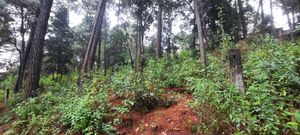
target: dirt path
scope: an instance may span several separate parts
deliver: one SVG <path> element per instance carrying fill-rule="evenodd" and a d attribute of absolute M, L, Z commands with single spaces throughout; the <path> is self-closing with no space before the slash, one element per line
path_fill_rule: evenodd
<path fill-rule="evenodd" d="M 198 117 L 197 118 L 197 113 L 193 111 L 193 109 L 187 104 L 192 100 L 192 96 L 187 94 L 166 94 L 165 97 L 168 98 L 175 98 L 177 103 L 173 105 L 168 108 L 162 108 L 154 110 L 148 113 L 144 114 L 140 112 L 134 112 L 129 114 L 122 119 L 123 124 L 119 129 L 121 135 L 196 135 L 195 130 L 200 121 Z"/>

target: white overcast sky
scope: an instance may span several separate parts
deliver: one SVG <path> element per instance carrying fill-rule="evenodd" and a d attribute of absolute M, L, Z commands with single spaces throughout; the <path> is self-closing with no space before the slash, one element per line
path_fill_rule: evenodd
<path fill-rule="evenodd" d="M 282 9 L 280 7 L 276 7 L 274 4 L 273 10 L 274 18 L 274 22 L 276 27 L 281 27 L 285 29 L 288 29 L 286 16 L 283 13 Z M 71 11 L 70 14 L 70 23 L 71 27 L 75 26 L 81 23 L 82 20 L 84 16 L 77 13 L 73 11 Z M 110 9 L 112 10 L 105 10 L 110 12 L 108 12 L 108 17 L 110 24 L 111 28 L 117 25 L 117 17 L 115 13 L 116 13 L 114 9 Z M 270 5 L 269 0 L 264 0 L 264 6 L 265 14 L 269 15 L 270 13 Z M 250 0 L 249 3 L 253 6 L 254 10 L 257 10 L 259 0 Z M 179 23 L 175 23 L 173 27 L 173 33 L 176 33 L 180 32 L 180 25 Z M 178 20 L 180 20 L 179 18 Z"/>

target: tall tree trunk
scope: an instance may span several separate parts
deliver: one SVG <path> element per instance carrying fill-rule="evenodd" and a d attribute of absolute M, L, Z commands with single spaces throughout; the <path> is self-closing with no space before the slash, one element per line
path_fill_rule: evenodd
<path fill-rule="evenodd" d="M 261 7 L 261 0 L 260 0 L 259 5 L 257 9 L 257 10 L 254 20 L 254 24 L 253 33 L 255 30 L 256 25 L 257 27 L 259 15 L 259 10 Z"/>
<path fill-rule="evenodd" d="M 142 41 L 143 43 L 142 38 L 142 15 L 140 15 L 138 20 L 138 24 L 137 28 L 138 26 L 137 37 L 137 41 L 138 39 L 137 46 L 137 52 L 136 56 L 137 54 L 136 63 L 136 67 L 138 72 L 141 72 L 142 70 L 142 55 L 141 57 L 142 53 Z"/>
<path fill-rule="evenodd" d="M 201 19 L 202 29 L 203 36 L 205 49 L 207 49 L 209 46 L 208 37 L 207 32 L 208 34 L 205 22 L 205 19 L 204 21 L 205 15 L 204 17 L 205 14 L 203 8 L 204 4 L 202 1 L 200 4 L 200 18 L 202 18 L 204 19 Z"/>
<path fill-rule="evenodd" d="M 103 51 L 104 55 L 103 53 L 104 57 L 104 74 L 106 77 L 107 73 L 107 56 L 106 47 L 106 43 L 104 43 L 103 46 Z"/>
<path fill-rule="evenodd" d="M 201 21 L 199 10 L 198 4 L 198 0 L 193 0 L 194 4 L 194 7 L 196 19 L 197 27 L 198 37 L 200 49 L 200 52 L 201 60 L 203 68 L 206 68 L 207 64 L 206 63 L 206 52 L 204 42 L 202 30 L 202 26 Z M 202 3 L 201 0 L 200 1 L 200 3 Z"/>
<path fill-rule="evenodd" d="M 128 51 L 130 59 L 131 67 L 134 68 L 134 63 L 132 55 L 131 49 L 128 43 L 127 45 Z"/>
<path fill-rule="evenodd" d="M 168 28 L 167 41 L 167 53 L 170 57 L 171 53 L 171 42 L 172 28 L 172 23 L 171 14 L 169 14 L 168 24 Z"/>
<path fill-rule="evenodd" d="M 286 4 L 284 0 L 281 0 L 281 2 L 283 6 L 284 11 L 287 17 L 289 27 L 291 31 L 292 31 L 290 35 L 292 42 L 294 42 L 295 41 L 294 36 L 293 27 L 289 14 Z"/>
<path fill-rule="evenodd" d="M 41 67 L 43 54 L 44 43 L 46 32 L 47 32 L 48 22 L 50 15 L 51 9 L 53 2 L 53 0 L 44 0 L 41 4 L 40 12 L 41 12 L 37 21 L 37 24 L 32 44 L 32 47 L 30 52 L 28 64 L 28 68 L 26 68 L 25 78 L 26 84 L 25 82 L 24 95 L 24 99 L 35 96 L 37 93 L 37 91 L 39 83 Z"/>
<path fill-rule="evenodd" d="M 262 23 L 260 24 L 263 24 L 265 20 L 264 15 L 264 7 L 263 0 L 260 0 L 261 10 L 261 21 Z M 265 31 L 266 30 L 262 29 L 262 35 L 265 36 Z"/>
<path fill-rule="evenodd" d="M 244 10 L 242 0 L 238 0 L 237 3 L 238 1 L 239 16 L 241 23 L 242 30 L 243 36 L 243 38 L 246 38 L 247 34 L 247 24 L 246 23 Z"/>
<path fill-rule="evenodd" d="M 40 8 L 36 9 L 35 18 L 33 24 L 31 24 L 31 30 L 29 35 L 29 39 L 28 39 L 25 51 L 22 57 L 22 62 L 20 66 L 21 67 L 14 87 L 14 92 L 18 92 L 20 88 L 20 86 L 22 86 L 23 79 L 29 55 L 31 49 L 34 36 L 36 28 L 37 21 L 39 17 L 40 13 L 40 9 L 38 9 Z M 42 4 L 42 1 L 41 2 Z"/>
<path fill-rule="evenodd" d="M 294 4 L 296 3 L 293 3 L 292 8 L 292 21 L 293 31 L 294 33 L 296 27 L 296 23 L 295 20 L 296 22 L 295 17 L 295 8 Z"/>
<path fill-rule="evenodd" d="M 193 26 L 194 26 L 192 30 L 193 35 L 192 36 L 192 42 L 190 46 L 189 45 L 189 49 L 193 50 L 194 51 L 195 51 L 196 45 L 197 34 L 197 30 L 196 17 L 194 13 L 194 20 L 196 21 L 193 21 Z"/>
<path fill-rule="evenodd" d="M 93 43 L 91 52 L 89 57 L 90 61 L 89 60 L 88 65 L 90 68 L 94 68 L 93 67 L 95 61 L 95 57 L 97 46 L 97 45 L 100 41 L 101 44 L 101 31 L 104 17 L 106 8 L 106 0 L 102 0 L 101 8 L 100 10 L 99 23 L 97 27 L 98 29 L 95 34 L 95 36 L 99 36 L 98 37 L 98 40 L 97 38 L 97 37 L 96 37 L 94 42 L 97 42 L 95 43 L 97 44 Z"/>
<path fill-rule="evenodd" d="M 93 66 L 95 59 L 95 55 L 98 43 L 100 42 L 101 32 L 102 25 L 105 11 L 106 5 L 106 0 L 99 0 L 98 3 L 97 12 L 93 28 L 89 42 L 89 43 L 86 50 L 84 59 L 83 64 L 81 68 L 80 74 L 78 78 L 78 85 L 81 85 L 82 83 L 82 77 L 84 76 L 85 72 L 93 68 Z"/>
<path fill-rule="evenodd" d="M 275 29 L 274 22 L 273 9 L 273 0 L 268 1 L 270 2 L 270 16 L 271 22 L 270 20 L 271 26 L 271 33 L 272 31 L 271 35 L 275 36 Z"/>
<path fill-rule="evenodd" d="M 159 2 L 159 6 L 157 18 L 158 23 L 157 30 L 156 49 L 156 56 L 157 58 L 161 58 L 162 56 L 162 49 L 161 45 L 162 37 L 162 12 L 163 12 L 162 8 L 162 4 L 160 3 Z"/>
<path fill-rule="evenodd" d="M 20 65 L 19 68 L 18 75 L 16 83 L 14 87 L 14 93 L 17 93 L 19 90 L 21 86 L 20 81 L 22 80 L 20 80 L 21 78 L 20 77 L 23 71 L 22 70 L 24 65 L 23 63 L 23 59 L 25 51 L 25 31 L 26 33 L 25 27 L 24 20 L 25 22 L 24 7 L 21 7 L 21 14 L 20 12 L 21 18 L 21 25 L 20 27 L 21 41 L 22 39 L 21 44 L 21 49 L 19 59 L 20 63 L 19 61 Z"/>
<path fill-rule="evenodd" d="M 99 71 L 101 68 L 101 42 L 99 42 L 98 47 L 98 59 L 97 57 L 98 61 L 97 64 Z"/>
<path fill-rule="evenodd" d="M 142 73 L 144 69 L 146 63 L 145 62 L 145 57 L 143 57 L 144 52 L 145 54 L 145 50 L 144 41 L 145 34 L 144 30 L 145 32 L 144 27 L 146 25 L 143 25 L 142 28 L 143 28 L 141 32 L 141 36 L 142 34 L 141 39 L 141 68 L 140 72 Z"/>

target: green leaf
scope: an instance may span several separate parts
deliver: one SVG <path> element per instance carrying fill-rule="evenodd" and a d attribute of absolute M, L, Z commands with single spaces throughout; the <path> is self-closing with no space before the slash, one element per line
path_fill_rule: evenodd
<path fill-rule="evenodd" d="M 300 113 L 298 112 L 296 112 L 295 115 L 296 121 L 299 122 L 300 122 Z"/>
<path fill-rule="evenodd" d="M 291 126 L 292 129 L 297 130 L 299 125 L 297 122 L 288 122 L 287 124 Z"/>

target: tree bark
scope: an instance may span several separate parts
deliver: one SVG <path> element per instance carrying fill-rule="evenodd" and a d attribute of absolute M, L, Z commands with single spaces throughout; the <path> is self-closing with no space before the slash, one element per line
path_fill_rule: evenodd
<path fill-rule="evenodd" d="M 162 8 L 162 4 L 160 3 L 159 2 L 159 6 L 157 18 L 158 23 L 157 30 L 156 49 L 156 56 L 157 58 L 161 58 L 162 56 L 162 49 L 161 45 L 162 37 L 162 12 L 163 12 Z"/>
<path fill-rule="evenodd" d="M 171 56 L 171 52 L 172 48 L 171 42 L 172 30 L 172 21 L 170 13 L 169 16 L 168 23 L 168 27 L 167 42 L 167 53 L 170 57 Z"/>
<path fill-rule="evenodd" d="M 294 36 L 293 26 L 291 21 L 287 7 L 287 6 L 284 0 L 281 0 L 281 2 L 283 6 L 284 11 L 287 17 L 289 27 L 292 32 L 291 31 L 290 37 L 293 43 L 295 41 Z"/>
<path fill-rule="evenodd" d="M 200 4 L 200 18 L 204 18 L 202 19 L 201 20 L 202 28 L 203 38 L 204 42 L 203 40 L 205 48 L 205 49 L 209 48 L 208 35 L 207 34 L 208 32 L 206 27 L 205 20 L 204 21 L 205 15 L 204 17 L 205 14 L 203 8 L 204 4 L 202 1 Z"/>
<path fill-rule="evenodd" d="M 243 36 L 243 38 L 246 38 L 247 34 L 247 26 L 245 18 L 244 10 L 242 1 L 240 0 L 236 1 L 238 2 L 239 15 L 240 21 L 241 19 L 241 24 Z"/>
<path fill-rule="evenodd" d="M 36 95 L 39 84 L 40 74 L 42 61 L 44 44 L 45 36 L 47 31 L 48 23 L 53 2 L 53 0 L 44 0 L 41 4 L 40 12 L 41 12 L 37 21 L 37 24 L 34 36 L 32 43 L 32 47 L 30 51 L 29 59 L 28 64 L 28 68 L 26 68 L 25 75 L 25 82 L 26 80 L 24 91 L 24 98 L 25 100 Z"/>
<path fill-rule="evenodd" d="M 259 2 L 259 6 L 258 6 L 256 14 L 254 20 L 254 24 L 253 33 L 255 29 L 255 27 L 256 27 L 258 23 L 259 11 L 259 10 L 261 6 L 261 2 Z M 260 1 L 261 1 L 262 0 L 260 0 Z"/>
<path fill-rule="evenodd" d="M 262 23 L 260 24 L 263 24 L 265 19 L 264 16 L 264 7 L 263 0 L 260 0 L 261 10 L 261 21 Z M 266 30 L 262 29 L 262 35 L 265 36 L 265 31 Z"/>
<path fill-rule="evenodd" d="M 272 31 L 271 35 L 275 36 L 275 29 L 274 22 L 273 9 L 273 0 L 268 1 L 270 2 L 270 16 L 271 22 L 270 20 L 271 26 L 271 33 Z"/>
<path fill-rule="evenodd" d="M 198 0 L 193 0 L 194 4 L 194 7 L 196 19 L 197 27 L 198 37 L 200 49 L 200 55 L 203 68 L 206 68 L 207 64 L 206 63 L 206 52 L 204 42 L 202 30 L 202 26 L 201 21 L 199 10 L 198 4 Z"/>
<path fill-rule="evenodd" d="M 101 32 L 104 16 L 106 8 L 106 0 L 102 0 L 102 3 L 100 9 L 100 14 L 98 20 L 99 18 L 98 23 L 99 23 L 97 27 L 97 32 L 96 30 L 95 35 L 97 37 L 93 38 L 96 40 L 93 43 L 91 52 L 89 58 L 88 65 L 92 70 L 95 60 L 95 55 L 97 48 L 98 43 L 101 42 Z"/>
<path fill-rule="evenodd" d="M 29 55 L 31 49 L 34 36 L 36 28 L 37 21 L 39 17 L 40 13 L 40 9 L 39 8 L 37 9 L 36 10 L 34 23 L 33 21 L 33 24 L 31 24 L 31 29 L 25 50 L 25 51 L 22 57 L 22 62 L 20 66 L 21 67 L 17 78 L 16 83 L 14 87 L 14 91 L 15 93 L 19 91 L 19 90 L 22 85 L 24 75 Z M 42 2 L 42 0 L 41 0 L 41 4 Z"/>
<path fill-rule="evenodd" d="M 19 59 L 20 63 L 19 61 L 20 64 L 18 74 L 17 81 L 14 88 L 14 93 L 17 93 L 19 90 L 21 85 L 20 81 L 21 77 L 20 79 L 19 75 L 20 77 L 23 71 L 22 70 L 24 65 L 23 63 L 23 59 L 25 51 L 25 31 L 26 33 L 24 23 L 25 19 L 24 12 L 24 7 L 21 7 L 21 14 L 20 12 L 21 18 L 21 24 L 20 28 L 21 40 L 21 47 Z"/>
<path fill-rule="evenodd" d="M 106 77 L 107 73 L 107 56 L 106 47 L 106 43 L 104 43 L 103 46 L 103 51 L 104 55 L 103 53 L 104 57 L 104 74 Z"/>
<path fill-rule="evenodd" d="M 143 71 L 142 70 L 142 55 L 141 57 L 142 53 L 142 41 L 143 43 L 142 38 L 142 15 L 140 14 L 138 18 L 138 23 L 137 40 L 138 40 L 137 44 L 137 48 L 136 61 L 136 70 L 139 72 Z"/>
<path fill-rule="evenodd" d="M 97 12 L 93 28 L 91 36 L 85 54 L 83 64 L 81 68 L 80 74 L 78 78 L 78 85 L 81 85 L 82 83 L 82 77 L 84 76 L 85 72 L 93 68 L 93 66 L 95 59 L 95 55 L 98 43 L 100 42 L 101 32 L 102 24 L 106 6 L 106 0 L 99 0 L 98 3 Z"/>

